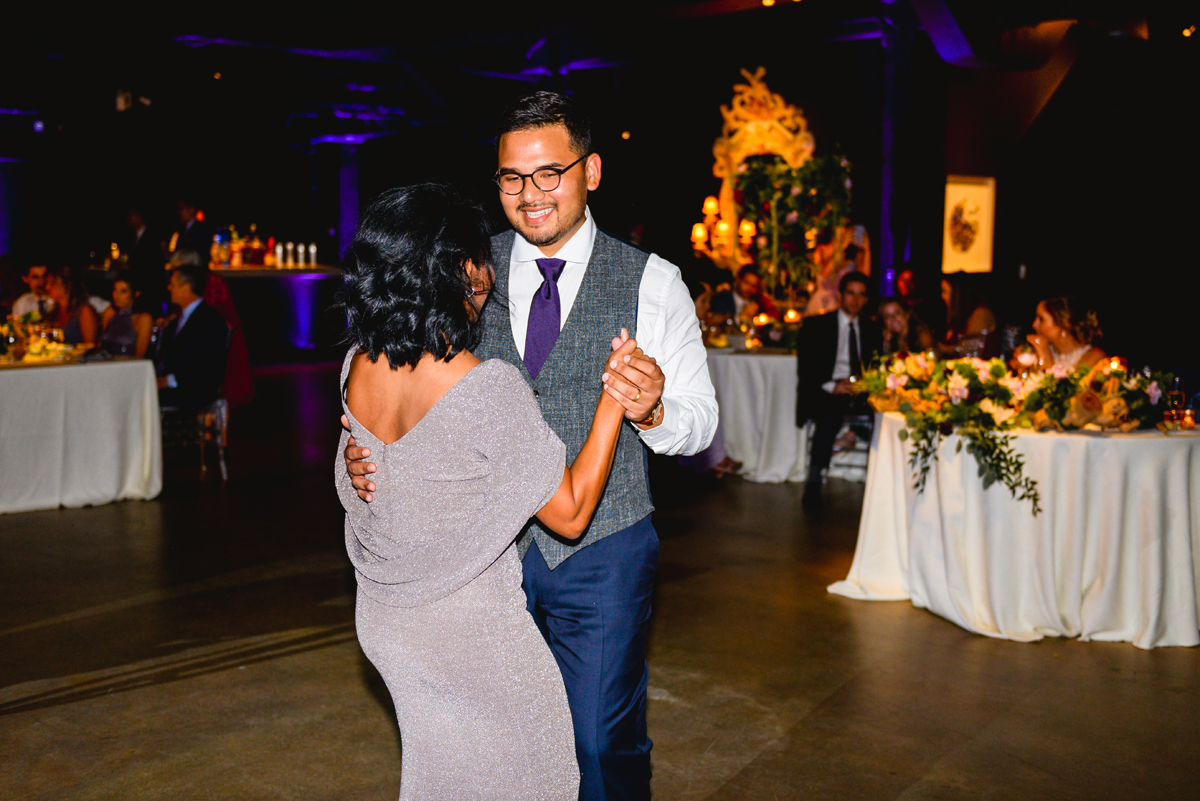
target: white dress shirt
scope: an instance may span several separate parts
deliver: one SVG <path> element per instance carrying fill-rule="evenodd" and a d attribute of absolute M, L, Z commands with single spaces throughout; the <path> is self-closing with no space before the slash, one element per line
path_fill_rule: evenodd
<path fill-rule="evenodd" d="M 38 310 L 39 306 L 39 300 L 44 300 L 46 296 L 40 297 L 31 292 L 26 292 L 16 299 L 12 308 L 12 314 L 19 317 L 32 311 Z"/>
<path fill-rule="evenodd" d="M 698 453 L 710 444 L 717 424 L 718 409 L 694 304 L 677 267 L 653 254 L 649 258 L 639 289 L 635 336 L 644 353 L 655 358 L 666 378 L 663 392 L 664 416 L 661 425 L 645 431 L 635 427 L 643 442 L 656 453 L 670 455 Z M 531 300 L 544 279 L 535 262 L 545 254 L 517 233 L 510 258 L 509 299 L 512 334 L 519 353 L 523 358 Z M 560 330 L 565 323 L 581 287 L 594 244 L 596 227 L 589 209 L 585 209 L 585 222 L 554 256 L 566 262 L 557 283 L 561 302 Z"/>
<path fill-rule="evenodd" d="M 862 352 L 861 323 L 857 318 L 852 318 L 839 308 L 837 312 L 838 320 L 838 330 L 837 353 L 831 380 L 824 383 L 822 387 L 826 392 L 833 393 L 838 381 L 850 377 L 851 373 L 850 362 L 850 323 L 854 323 L 859 347 L 860 361 Z"/>

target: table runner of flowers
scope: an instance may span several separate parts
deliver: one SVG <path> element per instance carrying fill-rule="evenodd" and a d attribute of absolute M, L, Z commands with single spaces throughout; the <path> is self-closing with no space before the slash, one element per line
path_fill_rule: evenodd
<path fill-rule="evenodd" d="M 911 439 L 913 447 L 909 463 L 914 472 L 914 489 L 923 491 L 931 464 L 936 459 L 941 437 L 956 433 L 960 436 L 955 453 L 964 448 L 976 459 L 984 489 L 1001 481 L 1018 501 L 1030 500 L 1035 517 L 1041 509 L 1036 481 L 1025 475 L 1023 458 L 1012 449 L 1010 432 L 1016 429 L 1068 431 L 1127 431 L 1157 427 L 1165 432 L 1180 429 L 1180 422 L 1164 418 L 1163 390 L 1172 376 L 1148 372 L 1131 372 L 1123 358 L 1104 359 L 1093 367 L 1081 366 L 1072 370 L 1057 365 L 1047 372 L 1012 373 L 1002 360 L 969 358 L 940 361 L 934 353 L 894 353 L 856 382 L 857 391 L 869 393 L 869 402 L 877 412 L 898 411 L 905 415 L 905 427 L 898 433 L 901 440 Z"/>

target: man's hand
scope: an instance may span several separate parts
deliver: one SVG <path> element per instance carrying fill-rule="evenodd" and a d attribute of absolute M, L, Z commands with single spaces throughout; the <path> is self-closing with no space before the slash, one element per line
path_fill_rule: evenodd
<path fill-rule="evenodd" d="M 760 308 L 759 303 L 749 299 L 743 307 L 741 313 L 737 316 L 741 320 L 749 322 L 753 321 L 753 318 L 758 315 Z"/>
<path fill-rule="evenodd" d="M 629 334 L 622 328 L 622 337 L 613 340 L 614 353 L 602 378 L 606 385 L 614 390 L 614 394 L 625 409 L 625 418 L 636 423 L 647 419 L 661 397 L 665 381 L 665 376 L 653 357 L 636 354 L 626 354 L 619 348 Z M 654 426 L 645 426 L 645 431 Z"/>
<path fill-rule="evenodd" d="M 854 394 L 855 390 L 855 383 L 849 379 L 841 379 L 836 384 L 833 390 L 833 394 L 838 395 L 845 395 Z"/>
<path fill-rule="evenodd" d="M 375 484 L 367 476 L 377 470 L 375 464 L 364 461 L 370 454 L 370 449 L 357 447 L 354 437 L 350 436 L 344 454 L 347 472 L 351 477 L 353 485 L 359 497 L 366 502 L 371 502 L 376 488 Z M 344 413 L 341 418 L 341 424 L 345 429 L 350 430 L 349 421 Z"/>

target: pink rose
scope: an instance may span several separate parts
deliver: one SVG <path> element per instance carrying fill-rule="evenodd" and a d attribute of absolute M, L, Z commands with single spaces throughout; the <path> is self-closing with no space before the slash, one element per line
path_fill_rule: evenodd
<path fill-rule="evenodd" d="M 1056 364 L 1052 367 L 1051 372 L 1054 378 L 1059 380 L 1066 379 L 1069 375 L 1069 371 L 1063 366 L 1059 364 Z"/>
<path fill-rule="evenodd" d="M 787 223 L 794 223 L 798 222 L 799 216 L 798 211 L 791 211 L 786 215 L 785 219 Z"/>
<path fill-rule="evenodd" d="M 1162 392 L 1157 383 L 1157 381 L 1154 381 L 1148 386 L 1146 391 L 1152 405 L 1157 405 L 1162 396 Z"/>
<path fill-rule="evenodd" d="M 887 376 L 886 385 L 888 390 L 894 391 L 908 383 L 908 376 L 905 374 L 898 375 L 893 373 Z"/>
<path fill-rule="evenodd" d="M 951 374 L 948 384 L 948 394 L 953 404 L 958 405 L 961 401 L 966 399 L 969 393 L 969 382 L 956 372 Z"/>

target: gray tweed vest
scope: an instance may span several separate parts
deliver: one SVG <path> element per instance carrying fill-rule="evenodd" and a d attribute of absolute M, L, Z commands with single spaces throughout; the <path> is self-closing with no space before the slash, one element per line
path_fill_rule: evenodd
<path fill-rule="evenodd" d="M 535 381 L 530 377 L 513 339 L 507 302 L 511 252 L 515 234 L 512 229 L 492 238 L 496 291 L 485 309 L 483 341 L 475 353 L 480 359 L 499 358 L 517 367 L 533 389 L 545 420 L 566 445 L 568 463 L 573 462 L 586 440 L 602 390 L 601 375 L 613 339 L 623 326 L 634 336 L 640 284 L 649 255 L 598 230 L 581 288 L 555 345 Z M 535 519 L 525 528 L 518 543 L 522 558 L 534 540 L 551 570 L 581 548 L 630 526 L 652 512 L 647 475 L 645 447 L 630 425 L 622 425 L 610 478 L 589 527 L 576 542 L 556 536 Z"/>

